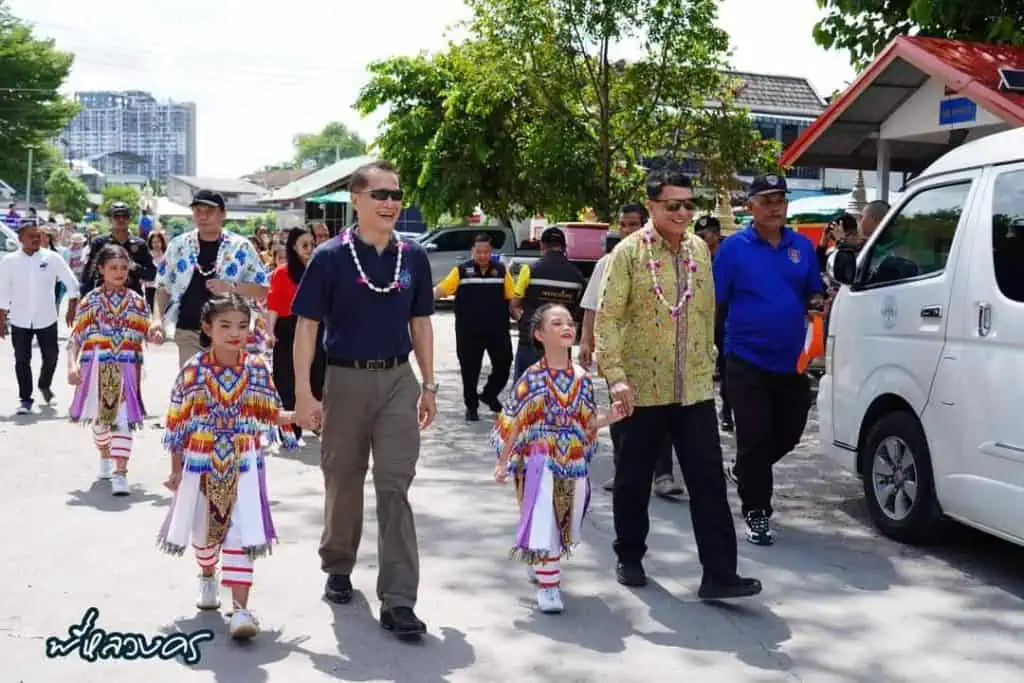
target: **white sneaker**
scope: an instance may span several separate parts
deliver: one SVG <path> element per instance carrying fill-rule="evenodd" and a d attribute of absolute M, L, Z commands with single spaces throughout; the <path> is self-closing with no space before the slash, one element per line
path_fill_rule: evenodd
<path fill-rule="evenodd" d="M 653 488 L 655 495 L 662 497 L 682 495 L 683 491 L 683 487 L 678 484 L 672 475 L 662 475 L 655 480 Z"/>
<path fill-rule="evenodd" d="M 101 458 L 100 461 L 98 479 L 103 480 L 109 480 L 113 477 L 114 463 L 112 459 L 106 458 Z"/>
<path fill-rule="evenodd" d="M 204 610 L 211 610 L 220 608 L 219 589 L 218 581 L 216 575 L 207 577 L 200 574 L 199 597 L 196 604 L 197 608 Z"/>
<path fill-rule="evenodd" d="M 537 591 L 537 605 L 541 612 L 547 614 L 557 614 L 562 612 L 564 608 L 559 588 L 555 587 L 542 588 Z"/>
<path fill-rule="evenodd" d="M 229 623 L 229 629 L 231 637 L 237 639 L 249 639 L 257 635 L 260 629 L 258 621 L 247 609 L 236 607 L 234 610 Z"/>
<path fill-rule="evenodd" d="M 111 491 L 113 496 L 126 496 L 130 494 L 126 474 L 119 474 L 115 473 L 112 477 L 111 482 Z"/>

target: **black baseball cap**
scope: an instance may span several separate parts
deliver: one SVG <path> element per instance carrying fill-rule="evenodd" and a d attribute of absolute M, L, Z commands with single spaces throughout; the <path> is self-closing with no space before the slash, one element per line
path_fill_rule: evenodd
<path fill-rule="evenodd" d="M 565 234 L 560 228 L 554 227 L 550 227 L 543 231 L 540 238 L 540 243 L 546 245 L 555 245 L 565 247 L 567 243 Z"/>
<path fill-rule="evenodd" d="M 114 202 L 108 209 L 107 214 L 112 217 L 120 215 L 125 216 L 131 216 L 131 210 L 129 205 L 123 202 Z"/>
<path fill-rule="evenodd" d="M 788 193 L 788 189 L 785 177 L 781 175 L 773 174 L 757 175 L 751 182 L 748 192 L 748 198 L 750 197 L 781 193 L 785 194 Z"/>
<path fill-rule="evenodd" d="M 218 192 L 206 189 L 200 189 L 194 196 L 190 206 L 203 205 L 212 206 L 224 210 L 226 205 L 223 195 Z"/>
<path fill-rule="evenodd" d="M 703 232 L 712 232 L 717 233 L 721 232 L 721 224 L 718 218 L 706 215 L 698 219 L 695 224 L 695 232 L 699 234 Z"/>

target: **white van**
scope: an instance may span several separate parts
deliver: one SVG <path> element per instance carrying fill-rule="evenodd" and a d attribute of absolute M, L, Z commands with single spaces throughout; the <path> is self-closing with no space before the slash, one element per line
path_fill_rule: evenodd
<path fill-rule="evenodd" d="M 857 258 L 850 251 L 834 261 L 831 274 L 844 285 L 834 305 L 827 340 L 826 371 L 819 388 L 820 437 L 825 454 L 863 477 L 865 497 L 873 520 L 885 535 L 907 543 L 938 541 L 948 517 L 1024 546 L 1024 339 L 1024 128 L 973 141 L 944 155 L 911 183 Z"/>

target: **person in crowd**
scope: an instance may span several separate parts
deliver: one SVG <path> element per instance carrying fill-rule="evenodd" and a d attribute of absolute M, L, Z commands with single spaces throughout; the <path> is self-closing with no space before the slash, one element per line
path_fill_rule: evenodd
<path fill-rule="evenodd" d="M 315 223 L 313 226 L 313 233 L 315 237 L 315 246 L 319 246 L 329 240 L 331 236 L 327 225 L 323 223 Z"/>
<path fill-rule="evenodd" d="M 15 372 L 18 386 L 19 402 L 17 414 L 23 415 L 31 413 L 34 402 L 33 395 L 31 362 L 33 342 L 37 342 L 42 359 L 38 388 L 46 405 L 52 405 L 55 397 L 51 387 L 58 360 L 58 313 L 54 293 L 58 281 L 64 284 L 70 297 L 65 321 L 68 326 L 72 325 L 79 294 L 78 282 L 65 260 L 53 251 L 41 249 L 41 230 L 34 220 L 26 219 L 20 223 L 18 234 L 21 249 L 4 257 L 0 262 L 0 340 L 10 334 L 15 356 Z"/>
<path fill-rule="evenodd" d="M 167 249 L 167 239 L 165 233 L 160 230 L 156 230 L 150 232 L 146 239 L 146 245 L 149 250 L 156 268 L 158 270 L 162 267 L 166 259 Z M 155 301 L 156 287 L 155 273 L 153 279 L 143 282 L 145 298 L 149 309 L 152 310 Z"/>
<path fill-rule="evenodd" d="M 493 239 L 486 232 L 475 236 L 470 258 L 455 266 L 434 289 L 435 298 L 455 297 L 455 323 L 456 349 L 462 380 L 466 421 L 479 421 L 478 405 L 482 402 L 496 413 L 501 413 L 502 405 L 499 395 L 508 381 L 513 358 L 509 321 L 509 302 L 515 295 L 515 283 L 503 263 L 494 261 Z M 484 352 L 490 358 L 491 372 L 482 391 L 477 391 Z"/>
<path fill-rule="evenodd" d="M 251 325 L 251 308 L 241 296 L 232 293 L 216 295 L 204 303 L 200 317 L 206 350 L 188 360 L 180 371 L 172 389 L 163 443 L 170 455 L 171 471 L 165 486 L 175 494 L 157 540 L 163 552 L 182 556 L 190 543 L 201 571 L 197 608 L 209 611 L 220 608 L 217 569 L 222 556 L 221 584 L 230 588 L 233 599 L 229 627 L 231 637 L 248 640 L 259 633 L 259 623 L 248 607 L 255 560 L 269 554 L 277 538 L 266 483 L 265 448 L 275 440 L 276 427 L 294 422 L 293 414 L 283 411 L 268 368 L 262 357 L 245 353 L 243 347 Z"/>
<path fill-rule="evenodd" d="M 320 548 L 321 566 L 326 575 L 325 598 L 334 603 L 350 602 L 353 594 L 351 579 L 362 532 L 364 481 L 372 451 L 379 537 L 377 596 L 381 603 L 380 625 L 402 639 L 418 639 L 427 629 L 415 613 L 419 582 L 419 554 L 414 519 L 408 497 L 420 452 L 420 430 L 428 428 L 437 413 L 432 316 L 434 311 L 433 280 L 425 249 L 416 242 L 403 240 L 394 230 L 404 199 L 394 165 L 380 159 L 354 171 L 349 189 L 359 217 L 358 223 L 314 250 L 291 307 L 298 319 L 294 353 L 298 424 L 313 429 L 321 427 L 321 464 L 325 485 L 325 526 Z M 310 379 L 321 322 L 324 330 L 328 367 L 322 405 L 315 398 Z M 415 354 L 421 380 L 417 380 L 408 362 L 410 352 Z"/>
<path fill-rule="evenodd" d="M 142 209 L 138 225 L 139 229 L 139 237 L 148 242 L 148 239 L 154 227 L 153 220 L 151 215 L 149 209 Z"/>
<path fill-rule="evenodd" d="M 8 228 L 16 232 L 20 226 L 22 220 L 22 216 L 17 210 L 15 203 L 9 203 L 7 212 L 4 217 L 4 222 Z"/>
<path fill-rule="evenodd" d="M 288 264 L 288 249 L 286 243 L 284 244 L 275 246 L 273 250 L 273 259 L 274 267 L 277 268 Z"/>
<path fill-rule="evenodd" d="M 226 202 L 221 194 L 204 188 L 196 193 L 191 204 L 195 228 L 173 239 L 168 246 L 164 263 L 158 271 L 150 336 L 155 343 L 161 343 L 166 337 L 165 324 L 174 325 L 174 341 L 178 348 L 179 368 L 200 351 L 201 312 L 206 302 L 216 295 L 237 293 L 251 300 L 260 301 L 266 297 L 268 276 L 253 245 L 243 237 L 224 229 Z"/>
<path fill-rule="evenodd" d="M 721 402 L 720 427 L 723 432 L 730 433 L 734 431 L 733 415 L 728 396 L 726 375 L 725 370 L 724 335 L 727 307 L 719 304 L 716 308 L 715 321 L 715 347 L 717 352 L 716 373 L 719 384 L 719 393 Z M 720 221 L 712 216 L 703 216 L 695 222 L 695 233 L 704 240 L 708 246 L 713 262 L 723 241 Z"/>
<path fill-rule="evenodd" d="M 75 275 L 76 279 L 80 281 L 88 258 L 88 247 L 84 234 L 76 232 L 71 236 L 69 246 L 62 253 L 62 255 Z"/>
<path fill-rule="evenodd" d="M 95 259 L 105 245 L 110 244 L 121 246 L 131 255 L 133 261 L 129 276 L 128 287 L 139 294 L 144 295 L 142 282 L 154 278 L 157 270 L 145 241 L 141 238 L 130 234 L 129 228 L 132 210 L 125 202 L 115 202 L 107 209 L 111 225 L 111 233 L 94 238 L 89 247 L 90 255 L 83 272 L 81 288 L 83 294 L 91 290 L 96 283 Z"/>
<path fill-rule="evenodd" d="M 494 478 L 501 484 L 513 476 L 520 509 L 520 523 L 511 554 L 529 565 L 531 578 L 538 585 L 537 604 L 542 613 L 559 613 L 564 609 L 560 591 L 561 558 L 568 556 L 581 537 L 582 523 L 588 509 L 589 497 L 588 465 L 596 451 L 598 430 L 623 417 L 622 404 L 613 404 L 611 415 L 599 415 L 595 403 L 593 382 L 584 369 L 571 363 L 568 351 L 576 339 L 576 324 L 568 309 L 559 304 L 545 304 L 536 310 L 531 325 L 531 337 L 540 350 L 543 358 L 526 370 L 513 389 L 509 404 L 498 419 L 491 440 L 498 454 Z"/>
<path fill-rule="evenodd" d="M 287 261 L 275 269 L 271 275 L 267 303 L 267 344 L 272 350 L 273 377 L 285 409 L 291 411 L 295 409 L 296 394 L 295 367 L 293 362 L 296 325 L 297 321 L 292 312 L 292 303 L 314 249 L 314 237 L 309 227 L 297 227 L 289 231 L 286 245 Z M 322 392 L 326 367 L 326 352 L 318 343 L 311 369 L 310 384 L 315 400 L 322 401 Z M 302 439 L 302 427 L 293 424 L 293 431 L 298 439 Z"/>
<path fill-rule="evenodd" d="M 820 272 L 826 272 L 829 258 L 837 249 L 847 247 L 858 251 L 864 240 L 859 232 L 857 219 L 853 215 L 844 212 L 828 223 L 823 231 L 822 236 L 816 249 L 816 257 Z"/>
<path fill-rule="evenodd" d="M 709 600 L 749 596 L 762 592 L 759 580 L 738 576 L 736 535 L 728 502 L 714 398 L 714 295 L 710 252 L 705 242 L 688 230 L 695 210 L 691 180 L 677 169 L 663 168 L 650 171 L 645 184 L 651 223 L 620 242 L 613 251 L 606 270 L 595 327 L 599 371 L 608 381 L 613 399 L 623 404 L 627 417 L 622 421 L 621 452 L 615 477 L 613 503 L 617 581 L 626 586 L 645 586 L 648 580 L 642 562 L 647 550 L 651 482 L 660 446 L 670 434 L 689 495 L 692 522 L 703 573 L 698 597 Z"/>
<path fill-rule="evenodd" d="M 583 324 L 580 346 L 580 363 L 586 367 L 592 364 L 595 345 L 594 326 L 599 303 L 599 296 L 605 272 L 610 256 L 610 251 L 597 262 L 580 303 L 584 311 Z M 658 455 L 655 466 L 653 492 L 660 497 L 674 497 L 684 493 L 684 488 L 675 478 L 673 471 L 673 459 L 671 439 L 667 435 Z M 649 218 L 647 210 L 641 204 L 631 204 L 621 207 L 619 214 L 619 237 L 624 238 L 644 227 Z M 621 425 L 615 423 L 609 428 L 613 447 L 613 464 L 618 462 L 621 444 Z M 602 485 L 605 491 L 614 491 L 614 476 Z"/>
<path fill-rule="evenodd" d="M 525 369 L 539 360 L 539 353 L 530 340 L 530 322 L 536 310 L 545 303 L 560 303 L 575 314 L 586 280 L 579 268 L 568 260 L 565 252 L 567 243 L 565 233 L 556 226 L 544 230 L 540 237 L 541 258 L 532 265 L 523 265 L 516 284 L 516 294 L 511 303 L 512 317 L 518 321 L 519 336 L 515 358 L 514 376 L 517 381 Z"/>
<path fill-rule="evenodd" d="M 95 444 L 100 456 L 100 479 L 111 479 L 111 493 L 116 496 L 128 495 L 127 467 L 133 444 L 133 431 L 142 425 L 145 415 L 141 386 L 144 344 L 149 326 L 150 313 L 143 297 L 126 287 L 132 258 L 122 246 L 107 244 L 95 260 L 97 275 L 96 287 L 84 296 L 78 306 L 68 345 L 68 381 L 76 390 L 69 409 L 70 421 L 91 424 Z"/>
<path fill-rule="evenodd" d="M 866 205 L 861 215 L 859 226 L 859 231 L 860 235 L 864 241 L 868 240 L 874 233 L 881 222 L 890 210 L 890 206 L 887 202 L 880 200 L 875 200 Z"/>
<path fill-rule="evenodd" d="M 809 378 L 798 371 L 798 362 L 805 347 L 809 310 L 820 310 L 823 305 L 823 284 L 814 246 L 806 237 L 786 226 L 788 190 L 784 176 L 763 174 L 752 181 L 747 205 L 754 219 L 751 226 L 724 241 L 715 260 L 714 279 L 717 301 L 728 308 L 725 336 L 727 386 L 736 424 L 737 458 L 726 472 L 737 485 L 745 518 L 747 541 L 757 545 L 771 545 L 775 539 L 769 522 L 772 515 L 773 466 L 798 444 L 805 427 L 811 400 Z"/>

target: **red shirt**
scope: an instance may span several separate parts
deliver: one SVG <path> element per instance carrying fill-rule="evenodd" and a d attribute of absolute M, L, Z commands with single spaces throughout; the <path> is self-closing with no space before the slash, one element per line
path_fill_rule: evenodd
<path fill-rule="evenodd" d="M 292 315 L 291 307 L 297 291 L 297 285 L 290 276 L 287 265 L 281 265 L 276 268 L 271 275 L 267 300 L 267 308 L 276 313 L 279 318 L 284 318 Z"/>

